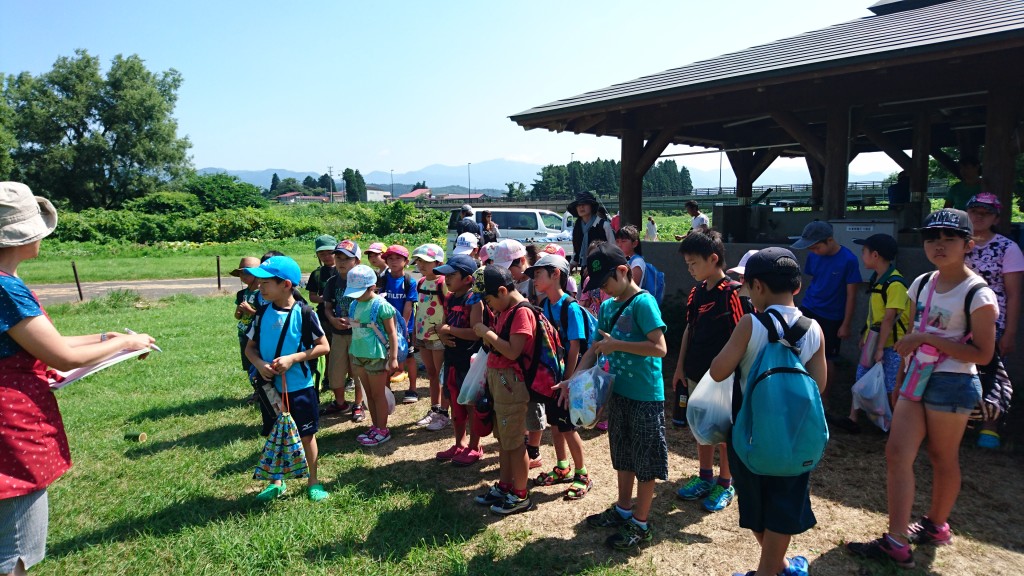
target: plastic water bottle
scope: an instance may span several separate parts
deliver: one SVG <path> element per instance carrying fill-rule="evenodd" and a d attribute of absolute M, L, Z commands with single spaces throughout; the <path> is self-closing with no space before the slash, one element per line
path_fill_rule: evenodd
<path fill-rule="evenodd" d="M 686 381 L 681 381 L 675 383 L 675 404 L 673 409 L 672 422 L 673 426 L 680 428 L 684 428 L 688 426 L 686 412 L 687 414 L 688 392 Z"/>
<path fill-rule="evenodd" d="M 925 391 L 930 376 L 941 357 L 940 350 L 928 344 L 922 344 L 915 353 L 910 363 L 905 380 L 900 390 L 900 396 L 912 401 L 920 401 Z"/>

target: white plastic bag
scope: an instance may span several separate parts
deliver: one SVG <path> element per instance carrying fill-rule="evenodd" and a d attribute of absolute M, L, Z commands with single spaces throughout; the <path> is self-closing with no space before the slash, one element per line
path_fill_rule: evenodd
<path fill-rule="evenodd" d="M 457 402 L 462 405 L 468 405 L 475 406 L 479 398 L 483 396 L 486 384 L 486 366 L 488 353 L 481 349 L 472 356 L 470 362 L 470 367 L 460 389 Z"/>
<path fill-rule="evenodd" d="M 714 445 L 728 441 L 731 432 L 732 424 L 732 395 L 734 383 L 734 375 L 730 374 L 724 381 L 718 382 L 713 379 L 709 370 L 699 382 L 688 401 L 686 416 L 690 429 L 698 443 L 702 445 Z"/>
<path fill-rule="evenodd" d="M 574 426 L 589 428 L 596 424 L 610 396 L 614 380 L 614 376 L 604 371 L 599 364 L 587 370 L 583 370 L 573 374 L 568 383 L 570 421 Z"/>
<path fill-rule="evenodd" d="M 888 431 L 892 420 L 892 414 L 888 396 L 885 386 L 885 377 L 882 363 L 876 363 L 852 386 L 853 407 L 863 411 L 870 420 L 874 424 L 884 431 Z"/>

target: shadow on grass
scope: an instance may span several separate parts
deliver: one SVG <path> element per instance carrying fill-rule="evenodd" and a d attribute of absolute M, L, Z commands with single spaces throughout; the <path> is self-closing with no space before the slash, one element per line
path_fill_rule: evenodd
<path fill-rule="evenodd" d="M 861 576 L 912 576 L 932 574 L 931 568 L 935 560 L 936 548 L 931 546 L 914 548 L 915 569 L 901 569 L 891 562 L 867 559 L 856 556 L 847 551 L 844 544 L 840 544 L 835 547 L 823 553 L 809 562 L 808 573 L 839 574 L 855 573 Z M 856 570 L 851 569 L 851 565 L 857 565 Z"/>
<path fill-rule="evenodd" d="M 152 408 L 134 415 L 125 421 L 132 423 L 137 423 L 147 420 L 153 421 L 176 416 L 186 416 L 190 417 L 217 412 L 245 405 L 245 399 L 223 396 L 219 397 L 204 399 L 182 404 Z"/>
<path fill-rule="evenodd" d="M 190 527 L 203 526 L 217 520 L 224 520 L 246 516 L 263 511 L 267 508 L 252 497 L 233 500 L 204 496 L 184 502 L 176 502 L 148 516 L 122 519 L 104 528 L 76 536 L 68 540 L 60 541 L 48 546 L 47 552 L 48 556 L 59 558 L 92 547 L 113 541 L 123 542 L 141 535 L 160 536 L 177 533 Z"/>
<path fill-rule="evenodd" d="M 145 444 L 126 450 L 125 456 L 130 459 L 136 459 L 148 456 L 166 450 L 185 447 L 193 447 L 212 450 L 252 435 L 253 425 L 235 423 L 205 430 L 184 436 L 177 439 Z"/>

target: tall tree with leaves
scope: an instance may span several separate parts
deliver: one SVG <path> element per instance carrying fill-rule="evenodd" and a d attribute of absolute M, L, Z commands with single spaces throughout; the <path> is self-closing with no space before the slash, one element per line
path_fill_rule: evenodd
<path fill-rule="evenodd" d="M 688 195 L 692 194 L 694 188 L 689 170 L 685 166 L 681 166 L 679 175 L 680 187 L 680 191 L 681 195 Z"/>
<path fill-rule="evenodd" d="M 270 192 L 276 192 L 280 184 L 281 180 L 276 172 L 272 176 L 270 188 Z"/>
<path fill-rule="evenodd" d="M 413 186 L 411 190 L 412 191 L 418 190 L 421 189 L 427 189 L 428 187 L 425 181 L 417 181 Z"/>
<path fill-rule="evenodd" d="M 334 192 L 334 184 L 333 180 L 330 175 L 325 173 L 321 175 L 317 182 L 317 187 L 321 188 L 328 194 Z"/>
<path fill-rule="evenodd" d="M 356 188 L 356 194 L 359 202 L 367 202 L 367 190 L 365 180 L 357 168 L 353 175 L 353 181 Z"/>
<path fill-rule="evenodd" d="M 115 56 L 105 77 L 101 74 L 99 58 L 77 49 L 75 57 L 59 57 L 51 70 L 35 78 L 26 72 L 4 79 L 3 98 L 14 112 L 14 134 L 17 144 L 10 155 L 15 165 L 13 176 L 31 186 L 36 193 L 55 199 L 67 200 L 73 208 L 98 207 L 118 207 L 125 201 L 152 191 L 166 181 L 186 174 L 191 169 L 187 152 L 191 145 L 188 139 L 177 137 L 177 121 L 172 116 L 183 77 L 174 69 L 159 73 L 148 71 L 139 55 Z"/>
<path fill-rule="evenodd" d="M 349 202 L 358 202 L 359 200 L 358 190 L 355 184 L 355 172 L 349 168 L 345 168 L 342 175 L 342 179 L 345 185 L 346 201 Z"/>

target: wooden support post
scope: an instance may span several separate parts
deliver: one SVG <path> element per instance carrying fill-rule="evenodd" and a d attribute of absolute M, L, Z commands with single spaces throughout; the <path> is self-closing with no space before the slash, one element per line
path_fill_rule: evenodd
<path fill-rule="evenodd" d="M 997 86 L 990 91 L 987 112 L 983 169 L 985 188 L 997 195 L 1007 214 L 1013 204 L 1013 193 L 1015 182 L 1015 159 L 1018 152 L 1017 142 L 1013 139 L 1017 121 L 1020 115 L 1020 106 L 1022 91 L 1019 87 Z M 999 228 L 1001 233 L 1005 234 L 1009 232 L 1010 219 L 1007 215 L 1000 219 Z"/>
<path fill-rule="evenodd" d="M 929 152 L 930 146 L 930 124 L 927 111 L 921 111 L 916 116 L 913 134 L 912 165 L 910 172 L 910 179 L 911 201 L 927 201 Z"/>
<path fill-rule="evenodd" d="M 736 179 L 736 194 L 737 198 L 744 198 L 748 199 L 752 197 L 752 191 L 753 179 L 751 178 L 753 162 L 753 154 L 749 151 L 729 151 L 725 152 Z M 749 203 L 749 199 L 745 202 L 741 200 L 740 204 Z"/>
<path fill-rule="evenodd" d="M 644 149 L 642 131 L 635 129 L 627 129 L 622 133 L 621 152 L 621 173 L 619 207 L 621 225 L 632 224 L 638 226 L 642 226 L 642 187 L 643 173 L 636 173 L 640 158 Z"/>
<path fill-rule="evenodd" d="M 955 176 L 958 175 L 958 171 L 959 167 L 957 161 L 947 154 L 941 147 L 935 146 L 930 146 L 930 155 L 943 167 Z"/>
<path fill-rule="evenodd" d="M 811 206 L 815 209 L 822 207 L 824 186 L 824 166 L 808 154 L 805 158 L 811 180 Z"/>
<path fill-rule="evenodd" d="M 802 121 L 797 116 L 791 112 L 785 111 L 771 112 L 771 117 L 791 136 L 801 144 L 808 154 L 820 163 L 824 164 L 826 155 L 826 145 L 822 143 L 819 137 Z M 848 131 L 848 108 L 847 110 L 847 133 Z"/>
<path fill-rule="evenodd" d="M 904 170 L 908 170 L 912 169 L 912 159 L 897 145 L 887 136 L 879 130 L 868 124 L 864 123 L 861 127 L 862 133 L 873 143 L 895 162 Z"/>
<path fill-rule="evenodd" d="M 827 110 L 827 134 L 825 148 L 824 192 L 823 205 L 824 218 L 828 220 L 841 218 L 845 217 L 848 179 L 850 124 L 850 108 L 846 105 L 836 105 Z"/>

